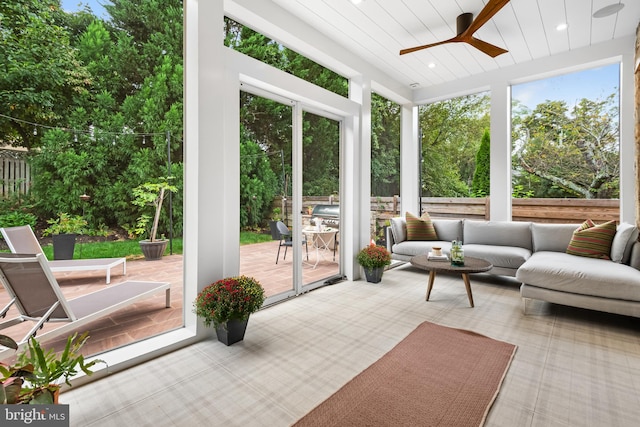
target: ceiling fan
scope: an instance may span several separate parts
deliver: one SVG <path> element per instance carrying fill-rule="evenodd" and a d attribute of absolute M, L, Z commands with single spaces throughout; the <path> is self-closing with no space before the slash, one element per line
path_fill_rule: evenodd
<path fill-rule="evenodd" d="M 400 55 L 406 54 L 444 44 L 464 42 L 469 44 L 486 54 L 494 58 L 509 51 L 473 37 L 473 34 L 479 29 L 503 7 L 511 0 L 490 0 L 474 20 L 472 13 L 464 13 L 458 16 L 456 20 L 457 30 L 457 35 L 450 39 L 430 44 L 415 47 L 401 50 Z"/>

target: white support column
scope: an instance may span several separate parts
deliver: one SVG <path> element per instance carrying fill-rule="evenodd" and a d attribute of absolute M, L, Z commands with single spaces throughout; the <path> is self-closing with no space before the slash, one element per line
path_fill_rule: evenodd
<path fill-rule="evenodd" d="M 225 115 L 226 98 L 229 94 L 225 77 L 223 35 L 219 28 L 210 22 L 223 22 L 223 0 L 202 2 L 195 0 L 187 0 L 185 6 L 186 35 L 185 40 L 185 106 L 184 111 L 185 133 L 185 164 L 184 189 L 184 254 L 184 301 L 189 302 L 195 299 L 197 292 L 213 281 L 224 276 L 225 244 L 230 238 L 228 230 L 238 230 L 236 225 L 227 223 L 234 215 L 233 202 L 238 197 L 230 197 L 234 192 L 228 181 L 230 175 L 234 181 L 233 171 L 228 170 L 229 157 L 227 147 L 237 147 L 237 143 L 225 135 L 228 130 L 225 125 L 228 119 Z M 184 313 L 186 328 L 194 328 L 197 322 L 194 314 L 186 307 Z M 198 335 L 211 333 L 212 328 L 198 328 Z M 221 209 L 218 200 L 230 201 Z M 239 213 L 234 212 L 236 221 Z M 237 121 L 232 121 L 235 128 Z"/>
<path fill-rule="evenodd" d="M 421 157 L 421 143 L 419 135 L 419 120 L 418 107 L 411 104 L 406 104 L 401 107 L 400 175 L 401 216 L 403 216 L 408 211 L 418 215 L 420 204 L 421 185 L 422 185 L 420 173 L 421 167 L 420 161 Z"/>
<path fill-rule="evenodd" d="M 353 173 L 353 189 L 355 193 L 353 199 L 353 216 L 355 223 L 351 225 L 354 232 L 352 243 L 352 252 L 346 252 L 345 273 L 349 279 L 349 271 L 356 280 L 360 277 L 360 269 L 355 259 L 355 253 L 370 241 L 371 202 L 371 81 L 362 75 L 350 80 L 349 99 L 361 105 L 359 117 L 354 120 L 352 132 L 353 142 L 352 152 L 348 155 L 353 155 L 354 166 Z M 348 137 L 345 145 L 349 145 Z"/>
<path fill-rule="evenodd" d="M 635 104 L 635 91 L 634 87 L 635 83 L 635 70 L 634 55 L 633 50 L 624 55 L 620 67 L 620 115 L 619 144 L 620 166 L 620 194 L 619 198 L 620 202 L 620 221 L 632 224 L 636 223 L 636 203 L 635 190 L 636 192 L 635 167 L 634 165 L 637 154 L 635 151 L 635 122 L 634 118 Z"/>
<path fill-rule="evenodd" d="M 491 128 L 490 153 L 490 220 L 497 221 L 508 221 L 512 219 L 511 193 L 511 88 L 505 81 L 491 84 L 491 119 L 490 124 Z"/>

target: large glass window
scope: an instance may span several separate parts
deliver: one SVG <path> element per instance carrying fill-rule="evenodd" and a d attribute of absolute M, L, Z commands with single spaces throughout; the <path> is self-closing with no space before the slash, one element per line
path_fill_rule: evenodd
<path fill-rule="evenodd" d="M 601 67 L 513 86 L 512 140 L 513 192 L 514 197 L 604 199 L 619 198 L 619 63 Z"/>
<path fill-rule="evenodd" d="M 483 197 L 488 195 L 488 184 L 480 188 L 474 181 L 477 166 L 487 168 L 486 164 L 477 165 L 475 161 L 484 139 L 488 139 L 490 99 L 488 93 L 480 93 L 471 95 L 449 99 L 420 107 L 420 125 L 422 140 L 421 195 L 427 197 Z"/>
<path fill-rule="evenodd" d="M 348 79 L 320 65 L 308 58 L 257 32 L 225 16 L 225 45 L 231 48 L 302 79 L 342 96 L 348 96 Z"/>
<path fill-rule="evenodd" d="M 400 105 L 372 92 L 371 119 L 372 123 L 371 136 L 371 195 L 373 199 L 371 205 L 373 223 L 372 232 L 377 243 L 381 245 L 386 245 L 386 229 L 389 225 L 390 217 L 397 215 L 399 211 L 398 197 L 400 193 Z"/>

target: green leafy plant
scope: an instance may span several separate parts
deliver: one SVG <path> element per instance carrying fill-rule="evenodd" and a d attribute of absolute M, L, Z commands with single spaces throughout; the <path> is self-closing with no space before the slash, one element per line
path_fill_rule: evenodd
<path fill-rule="evenodd" d="M 0 373 L 3 377 L 0 381 L 0 404 L 15 403 L 20 393 L 23 380 L 20 376 L 14 376 L 17 370 L 2 362 L 0 362 Z M 0 345 L 17 351 L 18 345 L 11 337 L 4 335 L 0 335 Z"/>
<path fill-rule="evenodd" d="M 17 363 L 13 365 L 0 364 L 0 374 L 2 374 L 0 394 L 0 400 L 6 403 L 29 404 L 51 404 L 55 402 L 55 396 L 59 389 L 62 381 L 71 387 L 69 379 L 77 374 L 80 369 L 87 375 L 92 375 L 93 371 L 91 369 L 96 363 L 106 363 L 98 358 L 87 363 L 80 351 L 89 337 L 86 332 L 79 337 L 77 333 L 68 337 L 65 348 L 60 354 L 56 354 L 52 349 L 44 350 L 37 339 L 33 337 L 30 338 L 24 351 L 17 356 Z M 17 344 L 10 337 L 0 336 L 0 344 L 17 350 Z"/>
<path fill-rule="evenodd" d="M 271 219 L 274 221 L 278 221 L 282 220 L 282 213 L 281 208 L 277 207 L 275 208 L 274 208 L 272 212 Z"/>
<path fill-rule="evenodd" d="M 391 254 L 385 247 L 372 244 L 370 244 L 358 252 L 357 257 L 358 264 L 367 269 L 382 267 L 391 264 Z"/>
<path fill-rule="evenodd" d="M 154 215 L 151 230 L 149 230 L 149 225 L 152 217 L 146 213 L 143 213 L 138 217 L 137 222 L 132 231 L 139 236 L 149 232 L 149 239 L 152 243 L 157 240 L 156 237 L 160 215 L 162 208 L 163 202 L 167 192 L 177 192 L 177 187 L 168 183 L 173 177 L 161 177 L 157 183 L 153 183 L 147 182 L 133 189 L 133 194 L 134 198 L 131 203 L 141 208 L 146 209 L 150 206 L 154 207 Z"/>
<path fill-rule="evenodd" d="M 10 227 L 26 225 L 30 225 L 32 228 L 35 227 L 37 221 L 37 217 L 32 213 L 17 211 L 18 210 L 4 214 L 0 215 L 0 227 Z"/>
<path fill-rule="evenodd" d="M 237 276 L 222 279 L 217 281 L 203 289 L 198 295 L 194 303 L 194 310 L 195 314 L 203 319 L 206 326 L 213 324 L 215 326 L 222 324 L 232 319 L 244 320 L 248 318 L 250 314 L 258 310 L 262 305 L 264 301 L 264 289 L 258 281 L 250 277 L 244 276 Z"/>
<path fill-rule="evenodd" d="M 46 236 L 58 234 L 84 234 L 88 225 L 87 221 L 82 218 L 84 217 L 77 215 L 72 215 L 63 212 L 59 213 L 58 217 L 47 220 L 49 227 L 43 230 L 43 236 Z"/>

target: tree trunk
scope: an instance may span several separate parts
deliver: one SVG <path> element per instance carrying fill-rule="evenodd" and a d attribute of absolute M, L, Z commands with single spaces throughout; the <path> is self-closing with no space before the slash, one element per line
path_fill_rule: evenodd
<path fill-rule="evenodd" d="M 157 203 L 156 208 L 152 230 L 151 229 L 150 241 L 153 242 L 156 240 L 156 236 L 159 219 L 162 206 L 163 202 L 165 189 L 161 188 Z"/>

